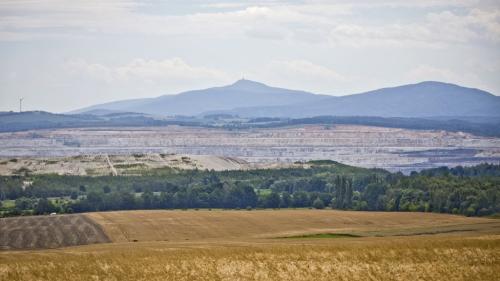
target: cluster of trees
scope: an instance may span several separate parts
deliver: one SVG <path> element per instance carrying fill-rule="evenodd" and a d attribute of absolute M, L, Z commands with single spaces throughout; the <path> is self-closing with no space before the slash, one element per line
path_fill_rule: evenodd
<path fill-rule="evenodd" d="M 472 216 L 489 215 L 500 211 L 500 165 L 483 164 L 473 167 L 440 168 L 421 171 L 406 175 L 399 173 L 391 173 L 378 169 L 367 169 L 352 167 L 329 161 L 312 161 L 309 168 L 270 169 L 262 170 L 217 172 L 211 171 L 184 171 L 171 169 L 161 170 L 142 176 L 113 176 L 93 177 L 48 175 L 0 177 L 0 200 L 15 200 L 14 208 L 0 207 L 0 211 L 2 215 L 39 214 L 55 212 L 77 212 L 140 209 L 229 208 L 324 208 L 329 207 L 337 209 L 393 211 L 413 211 L 451 213 Z"/>
<path fill-rule="evenodd" d="M 185 189 L 181 188 L 171 192 L 162 191 L 160 192 L 155 192 L 148 190 L 138 194 L 127 191 L 114 191 L 107 193 L 93 191 L 88 193 L 86 197 L 82 199 L 66 205 L 72 211 L 76 212 L 95 211 L 118 210 L 141 209 L 174 209 L 197 208 L 226 208 L 230 209 L 239 208 L 256 207 L 258 199 L 254 190 L 250 185 L 238 184 L 222 183 L 215 177 L 215 182 L 208 183 L 207 185 L 198 185 L 190 186 Z"/>
<path fill-rule="evenodd" d="M 40 215 L 41 214 L 49 214 L 55 212 L 61 211 L 61 208 L 56 206 L 52 201 L 45 198 L 35 199 L 37 198 L 32 198 L 20 197 L 15 200 L 15 207 L 11 209 L 5 214 L 9 216 L 14 216 L 30 214 Z M 0 203 L 0 210 L 2 206 Z"/>

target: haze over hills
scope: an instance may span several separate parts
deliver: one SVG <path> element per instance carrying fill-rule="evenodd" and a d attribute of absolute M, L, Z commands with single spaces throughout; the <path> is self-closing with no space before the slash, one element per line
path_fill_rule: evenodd
<path fill-rule="evenodd" d="M 375 90 L 363 93 L 337 97 L 333 96 L 319 95 L 307 92 L 271 87 L 261 83 L 248 80 L 239 80 L 232 85 L 185 92 L 175 95 L 166 95 L 155 98 L 128 100 L 97 105 L 77 110 L 71 113 L 92 113 L 96 111 L 117 111 L 136 112 L 148 114 L 169 116 L 176 115 L 186 115 L 190 116 L 215 113 L 224 113 L 248 117 L 283 117 L 300 118 L 326 115 L 331 116 L 369 116 L 392 117 L 437 117 L 441 116 L 460 117 L 482 116 L 491 117 L 500 117 L 500 97 L 478 89 L 464 87 L 452 84 L 430 81 L 413 84 Z"/>

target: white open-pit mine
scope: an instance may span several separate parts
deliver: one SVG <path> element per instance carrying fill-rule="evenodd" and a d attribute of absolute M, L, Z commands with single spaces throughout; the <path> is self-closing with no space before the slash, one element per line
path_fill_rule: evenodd
<path fill-rule="evenodd" d="M 195 160 L 183 161 L 179 156 L 180 168 L 193 167 L 205 161 L 205 168 L 226 169 L 235 169 L 274 163 L 287 163 L 318 159 L 329 159 L 355 166 L 384 168 L 393 171 L 407 171 L 440 166 L 472 165 L 485 162 L 500 163 L 500 138 L 483 137 L 459 132 L 413 130 L 352 125 L 322 126 L 307 126 L 265 129 L 232 130 L 171 126 L 139 128 L 105 128 L 41 130 L 0 134 L 0 157 L 4 158 L 2 163 L 9 162 L 9 158 L 31 159 L 91 155 L 116 155 L 151 154 L 150 158 L 159 157 L 153 155 L 163 155 L 158 163 L 176 163 L 171 159 L 166 159 L 164 155 L 187 155 Z M 220 156 L 206 158 L 210 155 Z"/>

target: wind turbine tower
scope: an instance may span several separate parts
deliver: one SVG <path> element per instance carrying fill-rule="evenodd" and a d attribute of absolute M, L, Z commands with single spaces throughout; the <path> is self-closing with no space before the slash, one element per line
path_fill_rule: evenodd
<path fill-rule="evenodd" d="M 25 97 L 21 97 L 19 100 L 19 111 L 21 114 L 22 110 L 22 102 L 24 98 Z"/>

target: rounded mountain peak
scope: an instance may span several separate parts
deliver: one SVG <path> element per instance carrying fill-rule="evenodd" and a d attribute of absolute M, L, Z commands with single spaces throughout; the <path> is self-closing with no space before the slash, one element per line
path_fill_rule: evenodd
<path fill-rule="evenodd" d="M 232 88 L 251 90 L 252 89 L 258 89 L 266 88 L 270 87 L 262 83 L 250 80 L 245 79 L 243 78 L 228 86 Z"/>

